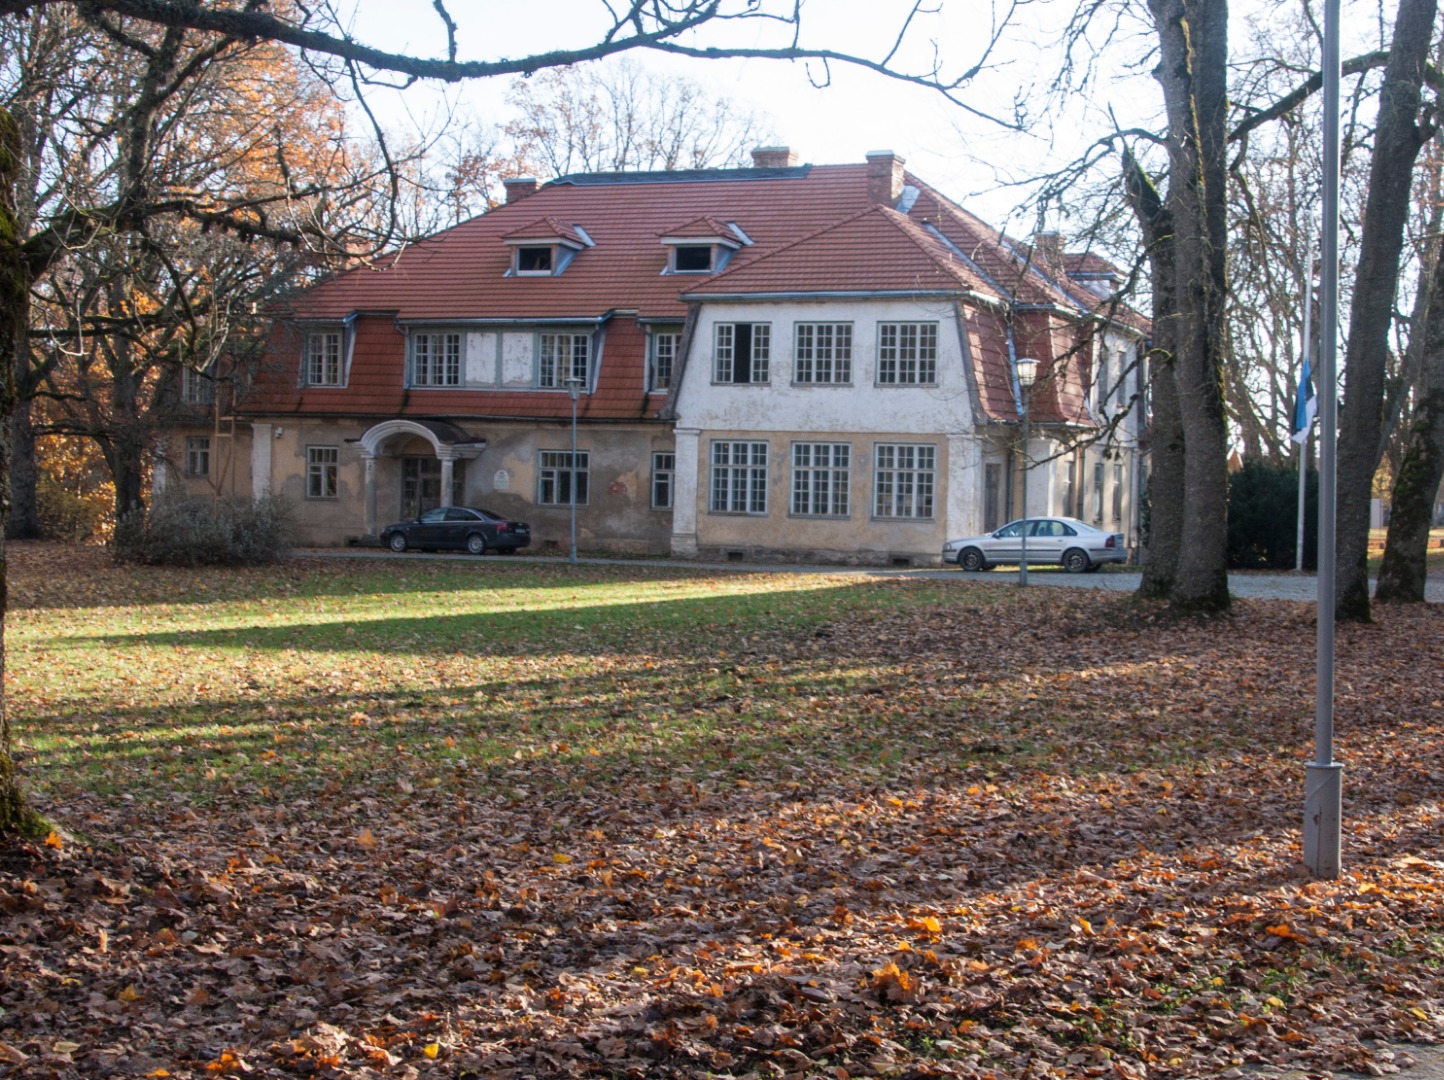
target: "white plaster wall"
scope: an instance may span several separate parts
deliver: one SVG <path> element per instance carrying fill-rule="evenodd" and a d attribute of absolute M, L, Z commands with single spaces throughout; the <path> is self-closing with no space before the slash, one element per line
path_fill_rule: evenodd
<path fill-rule="evenodd" d="M 878 301 L 705 304 L 697 325 L 676 406 L 678 423 L 690 428 L 797 432 L 897 432 L 901 434 L 953 434 L 972 430 L 973 416 L 964 375 L 962 347 L 953 305 L 944 302 Z M 877 323 L 881 321 L 934 321 L 939 325 L 938 385 L 934 387 L 876 386 Z M 796 322 L 851 322 L 853 326 L 852 385 L 793 385 L 793 327 Z M 765 385 L 739 386 L 712 384 L 714 325 L 719 322 L 769 322 L 771 326 L 770 381 Z"/>
<path fill-rule="evenodd" d="M 531 387 L 533 380 L 533 349 L 534 335 L 529 332 L 505 332 L 501 337 L 502 354 L 501 361 L 502 386 L 510 387 Z"/>
<path fill-rule="evenodd" d="M 466 336 L 466 361 L 465 384 L 471 386 L 495 386 L 498 377 L 497 364 L 497 337 L 496 333 L 478 332 L 469 332 Z"/>

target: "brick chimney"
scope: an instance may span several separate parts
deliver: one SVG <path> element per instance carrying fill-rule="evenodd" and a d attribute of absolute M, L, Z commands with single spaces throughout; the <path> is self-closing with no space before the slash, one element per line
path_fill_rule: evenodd
<path fill-rule="evenodd" d="M 868 169 L 868 196 L 872 203 L 895 207 L 903 190 L 905 159 L 890 150 L 878 150 L 867 153 L 866 158 Z"/>
<path fill-rule="evenodd" d="M 788 147 L 782 146 L 775 147 L 759 147 L 752 151 L 753 166 L 757 168 L 789 168 L 797 166 L 799 162 L 797 153 Z"/>
<path fill-rule="evenodd" d="M 535 177 L 517 177 L 503 180 L 507 203 L 519 200 L 533 193 L 538 189 L 539 183 Z"/>
<path fill-rule="evenodd" d="M 1034 261 L 1046 268 L 1060 269 L 1064 266 L 1065 238 L 1060 232 L 1037 232 L 1034 237 Z"/>

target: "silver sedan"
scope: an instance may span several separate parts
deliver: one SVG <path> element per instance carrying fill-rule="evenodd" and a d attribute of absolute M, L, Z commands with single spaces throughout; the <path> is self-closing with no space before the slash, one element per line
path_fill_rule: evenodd
<path fill-rule="evenodd" d="M 969 571 L 983 570 L 997 564 L 1018 564 L 1022 561 L 1024 528 L 1027 527 L 1027 560 L 1029 565 L 1056 564 L 1073 573 L 1096 571 L 1102 563 L 1125 562 L 1127 556 L 1123 534 L 1102 531 L 1078 519 L 1064 517 L 1028 519 L 1011 522 L 991 534 L 949 541 L 943 547 L 942 560 Z"/>

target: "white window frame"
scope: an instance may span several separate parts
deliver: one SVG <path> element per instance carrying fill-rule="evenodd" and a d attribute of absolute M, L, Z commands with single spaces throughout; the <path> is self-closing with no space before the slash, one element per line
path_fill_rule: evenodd
<path fill-rule="evenodd" d="M 852 381 L 852 357 L 853 323 L 798 322 L 794 326 L 794 360 L 793 383 L 803 385 L 850 385 Z"/>
<path fill-rule="evenodd" d="M 937 386 L 939 342 L 939 324 L 935 322 L 879 322 L 877 326 L 878 340 L 877 350 L 878 364 L 876 383 L 880 386 Z"/>
<path fill-rule="evenodd" d="M 552 244 L 521 244 L 516 246 L 513 264 L 513 271 L 516 276 L 553 276 L 557 273 L 558 255 L 557 246 Z M 522 264 L 523 253 L 546 251 L 548 265 L 543 269 L 523 269 Z"/>
<path fill-rule="evenodd" d="M 578 450 L 573 459 L 573 451 L 565 450 L 538 450 L 537 501 L 538 506 L 572 506 L 572 491 L 576 488 L 576 506 L 585 506 L 589 504 L 590 451 Z"/>
<path fill-rule="evenodd" d="M 342 329 L 312 330 L 305 335 L 303 350 L 303 360 L 304 384 L 309 387 L 341 387 L 344 382 L 345 335 Z"/>
<path fill-rule="evenodd" d="M 651 464 L 651 492 L 650 507 L 655 510 L 669 510 L 674 508 L 676 455 L 674 451 L 659 451 L 652 453 Z"/>
<path fill-rule="evenodd" d="M 712 273 L 717 267 L 717 245 L 704 243 L 676 244 L 671 246 L 671 257 L 669 261 L 670 272 L 674 274 L 705 274 Z M 678 257 L 683 250 L 691 251 L 702 250 L 707 251 L 707 263 L 706 267 L 690 268 L 682 268 L 678 263 Z"/>
<path fill-rule="evenodd" d="M 901 520 L 933 520 L 935 512 L 937 450 L 932 444 L 876 444 L 874 450 L 873 517 L 880 519 Z"/>
<path fill-rule="evenodd" d="M 311 500 L 333 500 L 339 498 L 339 447 L 332 445 L 307 445 L 306 450 L 306 499 Z"/>
<path fill-rule="evenodd" d="M 742 440 L 717 440 L 712 442 L 710 453 L 709 509 L 711 513 L 765 516 L 767 512 L 768 465 L 768 443 L 764 441 Z"/>
<path fill-rule="evenodd" d="M 202 478 L 210 477 L 211 436 L 186 436 L 184 444 L 185 475 L 189 477 Z"/>
<path fill-rule="evenodd" d="M 215 367 L 213 363 L 201 371 L 188 367 L 182 368 L 181 379 L 181 399 L 184 404 L 195 405 L 209 405 L 214 403 L 216 390 Z"/>
<path fill-rule="evenodd" d="M 792 445 L 792 471 L 789 513 L 795 517 L 845 518 L 850 517 L 851 443 L 799 442 Z"/>
<path fill-rule="evenodd" d="M 579 380 L 583 389 L 590 387 L 591 335 L 568 332 L 549 332 L 538 332 L 536 350 L 536 384 L 539 388 L 556 389 L 568 389 L 568 380 Z"/>
<path fill-rule="evenodd" d="M 656 392 L 669 390 L 676 375 L 676 368 L 681 339 L 681 330 L 656 330 L 649 335 L 648 363 L 648 388 L 650 392 Z"/>
<path fill-rule="evenodd" d="M 445 389 L 461 387 L 462 383 L 463 357 L 463 334 L 451 331 L 421 331 L 410 334 L 410 386 L 418 388 L 429 389 L 440 388 Z"/>
<path fill-rule="evenodd" d="M 721 385 L 767 385 L 770 377 L 770 336 L 771 324 L 766 322 L 727 322 L 714 324 L 714 346 L 713 383 Z M 735 378 L 737 368 L 736 343 L 738 326 L 748 326 L 748 377 L 744 382 Z"/>

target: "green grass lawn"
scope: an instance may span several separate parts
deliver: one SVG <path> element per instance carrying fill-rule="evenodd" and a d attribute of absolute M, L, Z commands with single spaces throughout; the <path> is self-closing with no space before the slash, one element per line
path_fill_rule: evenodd
<path fill-rule="evenodd" d="M 1323 1069 L 1370 1064 L 1363 1037 L 1430 1040 L 1444 1036 L 1444 865 L 1437 858 L 1444 762 L 1444 622 L 1436 608 L 1385 611 L 1373 627 L 1339 627 L 1338 754 L 1346 764 L 1346 873 L 1336 882 L 1312 882 L 1298 870 L 1303 771 L 1312 740 L 1312 604 L 1240 602 L 1229 617 L 1179 623 L 1125 595 L 1013 586 L 975 574 L 932 580 L 478 560 L 298 560 L 267 570 L 185 571 L 116 567 L 95 549 L 11 545 L 7 692 L 23 781 L 61 833 L 0 860 L 0 1062 L 66 1075 L 362 1075 L 365 1068 L 441 1076 L 1057 1075 L 1197 1076 L 1260 1060 Z"/>

